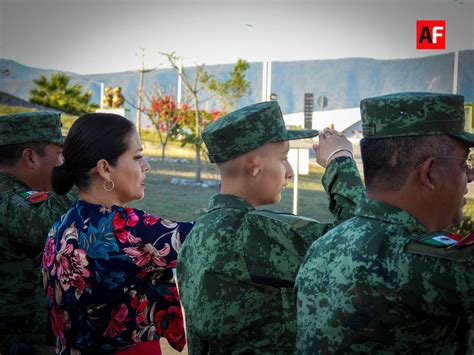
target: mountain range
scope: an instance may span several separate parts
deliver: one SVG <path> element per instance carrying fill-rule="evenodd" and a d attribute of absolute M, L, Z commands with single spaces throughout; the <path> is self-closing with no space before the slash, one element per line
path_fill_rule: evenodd
<path fill-rule="evenodd" d="M 454 53 L 448 53 L 419 58 L 384 60 L 365 58 L 350 58 L 327 60 L 272 62 L 272 93 L 276 94 L 284 114 L 304 111 L 304 93 L 313 93 L 316 107 L 318 97 L 325 96 L 328 100 L 324 110 L 357 107 L 362 98 L 402 91 L 421 91 L 453 93 Z M 131 118 L 135 116 L 133 105 L 136 101 L 139 77 L 138 70 L 114 73 L 82 75 L 70 72 L 66 72 L 71 78 L 71 83 L 80 84 L 87 90 L 94 90 L 93 102 L 100 103 L 100 83 L 113 86 L 121 86 Z M 34 87 L 33 80 L 41 75 L 50 76 L 55 70 L 30 67 L 8 59 L 0 59 L 0 91 L 28 100 L 30 90 Z M 459 51 L 457 92 L 465 96 L 466 102 L 474 102 L 474 49 Z M 150 93 L 154 86 L 158 86 L 166 92 L 176 94 L 177 74 L 171 69 L 158 69 L 146 73 L 144 77 L 144 91 Z M 261 101 L 262 73 L 263 63 L 253 61 L 245 75 L 251 86 L 251 95 L 240 99 L 239 106 Z M 218 78 L 225 79 L 234 64 L 205 66 L 208 72 Z M 203 101 L 208 100 L 208 108 L 217 108 L 217 103 L 204 89 L 199 97 Z M 183 68 L 192 77 L 196 68 Z"/>

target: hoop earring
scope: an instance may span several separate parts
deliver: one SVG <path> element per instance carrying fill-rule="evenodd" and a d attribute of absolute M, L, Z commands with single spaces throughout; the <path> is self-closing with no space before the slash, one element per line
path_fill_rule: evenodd
<path fill-rule="evenodd" d="M 115 185 L 113 180 L 109 180 L 111 181 L 104 181 L 103 186 L 104 190 L 108 192 L 112 191 L 114 189 Z M 107 185 L 107 184 L 111 184 L 111 186 L 109 189 Z"/>

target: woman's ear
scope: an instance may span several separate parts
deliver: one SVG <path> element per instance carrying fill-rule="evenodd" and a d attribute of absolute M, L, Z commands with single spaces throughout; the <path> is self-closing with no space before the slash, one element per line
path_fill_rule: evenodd
<path fill-rule="evenodd" d="M 431 192 L 435 192 L 435 182 L 433 178 L 434 178 L 435 174 L 434 170 L 435 166 L 434 167 L 435 160 L 432 156 L 423 162 L 419 165 L 418 174 L 418 180 L 422 187 Z"/>
<path fill-rule="evenodd" d="M 96 166 L 97 172 L 103 181 L 110 181 L 111 177 L 110 176 L 111 171 L 111 167 L 109 163 L 105 159 L 101 159 L 97 162 Z"/>

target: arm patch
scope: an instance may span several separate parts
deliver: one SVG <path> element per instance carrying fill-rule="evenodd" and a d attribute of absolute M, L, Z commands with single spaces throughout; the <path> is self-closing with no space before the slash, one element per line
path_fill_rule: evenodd
<path fill-rule="evenodd" d="M 436 232 L 438 233 L 433 233 L 409 237 L 411 240 L 405 247 L 405 252 L 412 254 L 415 254 L 429 256 L 463 262 L 471 260 L 474 251 L 474 247 L 466 247 L 466 240 L 463 236 L 445 232 Z"/>
<path fill-rule="evenodd" d="M 48 192 L 36 191 L 25 191 L 27 192 L 22 192 L 19 194 L 25 202 L 29 205 L 38 205 L 49 199 L 50 194 Z"/>

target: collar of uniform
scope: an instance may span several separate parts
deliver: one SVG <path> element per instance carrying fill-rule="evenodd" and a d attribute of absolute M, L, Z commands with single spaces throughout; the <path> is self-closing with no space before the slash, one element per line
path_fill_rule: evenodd
<path fill-rule="evenodd" d="M 243 210 L 247 209 L 248 210 L 254 210 L 254 208 L 246 201 L 238 196 L 226 194 L 218 194 L 211 197 L 209 205 L 209 212 L 213 210 L 224 208 L 231 208 Z"/>
<path fill-rule="evenodd" d="M 424 233 L 426 230 L 423 224 L 418 220 L 407 212 L 395 206 L 387 204 L 386 203 L 369 199 L 364 199 L 359 202 L 354 215 L 361 217 L 375 219 L 387 222 L 387 223 L 399 225 L 406 228 L 409 233 Z"/>
<path fill-rule="evenodd" d="M 14 176 L 10 174 L 4 172 L 0 172 L 0 192 L 7 191 L 12 191 L 13 189 L 18 190 L 30 190 L 30 188 L 19 180 Z"/>

